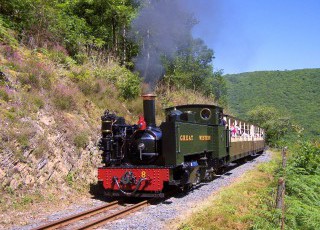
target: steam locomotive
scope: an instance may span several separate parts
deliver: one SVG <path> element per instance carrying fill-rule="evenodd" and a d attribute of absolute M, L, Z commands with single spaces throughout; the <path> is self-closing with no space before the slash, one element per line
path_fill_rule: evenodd
<path fill-rule="evenodd" d="M 102 117 L 102 136 L 99 143 L 99 147 L 103 151 L 102 156 L 104 166 L 98 169 L 98 180 L 107 196 L 154 197 L 163 197 L 165 193 L 174 187 L 184 190 L 188 190 L 194 185 L 207 180 L 212 180 L 217 170 L 234 160 L 263 151 L 264 147 L 263 129 L 223 113 L 223 108 L 212 105 L 193 104 L 189 105 L 181 105 L 165 109 L 166 119 L 160 126 L 156 126 L 155 117 L 155 95 L 146 93 L 143 97 L 144 116 L 140 116 L 138 124 L 132 125 L 126 124 L 125 119 L 107 110 Z M 236 133 L 231 127 L 237 127 Z"/>

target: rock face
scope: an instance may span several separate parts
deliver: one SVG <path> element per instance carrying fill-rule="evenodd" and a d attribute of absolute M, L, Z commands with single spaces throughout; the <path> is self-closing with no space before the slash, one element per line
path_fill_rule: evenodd
<path fill-rule="evenodd" d="M 27 94 L 11 75 L 7 74 L 9 80 L 7 86 L 0 88 L 0 90 L 8 91 L 9 99 L 3 100 L 0 96 L 0 190 L 9 191 L 21 190 L 24 191 L 36 189 L 41 190 L 48 187 L 52 187 L 67 186 L 74 187 L 78 185 L 87 185 L 96 181 L 96 173 L 101 161 L 100 153 L 97 146 L 97 142 L 100 134 L 100 125 L 99 116 L 88 114 L 100 114 L 100 111 L 92 105 L 89 112 L 79 103 L 79 107 L 75 111 L 67 110 L 59 110 L 52 105 L 51 93 L 44 96 L 38 93 L 43 101 L 48 101 L 35 111 L 29 101 L 33 102 L 33 98 L 25 98 Z M 22 116 L 16 112 L 23 111 Z"/>
<path fill-rule="evenodd" d="M 63 58 L 63 65 L 59 55 L 45 49 L 29 49 L 24 46 L 14 47 L 0 42 L 0 160 L 0 193 L 6 191 L 18 196 L 32 190 L 44 191 L 48 188 L 69 189 L 78 186 L 82 187 L 96 181 L 97 166 L 100 166 L 101 158 L 97 145 L 100 134 L 100 116 L 106 108 L 124 115 L 128 112 L 117 102 L 118 96 L 118 90 L 112 77 L 122 77 L 122 72 L 114 71 L 114 67 L 118 68 L 116 64 L 111 64 L 98 66 L 94 63 L 89 62 L 84 65 L 78 65 Z"/>
<path fill-rule="evenodd" d="M 32 152 L 22 159 L 24 161 L 17 160 L 9 150 L 0 155 L 1 168 L 0 169 L 0 179 L 2 188 L 9 187 L 13 190 L 25 188 L 39 188 L 48 186 L 50 184 L 62 184 L 68 181 L 68 176 L 72 175 L 72 179 L 74 183 L 81 180 L 81 184 L 88 184 L 95 181 L 97 168 L 100 161 L 100 155 L 95 142 L 90 141 L 87 147 L 83 149 L 75 149 L 69 146 L 65 149 L 69 151 L 63 151 L 63 145 L 54 145 L 54 143 L 50 144 L 52 148 L 48 153 L 43 153 L 44 156 L 40 159 L 38 159 L 32 155 Z"/>
<path fill-rule="evenodd" d="M 36 123 L 34 128 L 38 134 L 31 138 L 29 146 L 22 150 L 23 152 L 19 154 L 21 150 L 19 144 L 15 142 L 14 148 L 5 148 L 0 157 L 0 184 L 2 188 L 10 187 L 10 190 L 39 188 L 41 189 L 53 184 L 68 184 L 75 183 L 88 184 L 95 181 L 97 168 L 101 162 L 100 153 L 97 146 L 98 132 L 93 132 L 93 136 L 88 135 L 88 141 L 85 147 L 76 147 L 69 139 L 67 135 L 60 133 L 60 128 L 54 127 L 55 123 L 53 117 L 41 118 L 37 121 L 32 121 Z M 42 140 L 40 144 L 46 147 L 39 146 L 38 136 L 42 136 Z M 45 138 L 40 134 L 46 133 Z"/>

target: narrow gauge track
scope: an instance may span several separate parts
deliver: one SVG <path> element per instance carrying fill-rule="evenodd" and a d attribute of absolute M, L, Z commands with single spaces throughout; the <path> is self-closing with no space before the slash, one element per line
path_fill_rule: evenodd
<path fill-rule="evenodd" d="M 36 230 L 63 229 L 75 229 L 79 230 L 86 229 L 92 229 L 97 228 L 113 220 L 117 219 L 134 212 L 139 210 L 151 204 L 151 200 L 145 200 L 141 202 L 127 207 L 123 209 L 107 215 L 100 217 L 93 218 L 93 216 L 100 214 L 109 210 L 118 208 L 120 205 L 117 200 L 108 204 L 83 212 L 64 218 L 46 224 L 35 228 L 32 230 Z M 84 221 L 88 218 L 93 219 L 80 226 L 78 223 L 80 221 Z M 76 225 L 73 228 L 72 225 Z"/>

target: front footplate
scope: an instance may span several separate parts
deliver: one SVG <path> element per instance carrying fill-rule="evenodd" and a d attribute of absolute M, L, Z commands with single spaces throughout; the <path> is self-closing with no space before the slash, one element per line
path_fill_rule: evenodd
<path fill-rule="evenodd" d="M 106 193 L 112 194 L 112 196 L 117 196 L 116 194 L 120 193 L 120 196 L 133 196 L 135 197 L 142 193 L 151 195 L 148 197 L 161 197 L 160 193 L 161 194 L 164 188 L 164 183 L 169 182 L 170 180 L 170 168 L 164 167 L 151 168 L 139 167 L 104 167 L 98 169 L 98 179 L 100 183 L 102 183 L 104 189 Z"/>

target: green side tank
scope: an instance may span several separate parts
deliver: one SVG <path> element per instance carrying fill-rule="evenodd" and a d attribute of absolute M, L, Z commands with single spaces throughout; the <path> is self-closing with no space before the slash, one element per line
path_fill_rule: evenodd
<path fill-rule="evenodd" d="M 227 149 L 226 130 L 222 122 L 223 108 L 212 105 L 208 105 L 194 104 L 192 105 L 184 105 L 168 108 L 165 110 L 166 116 L 166 121 L 162 123 L 160 127 L 163 133 L 162 145 L 162 149 L 165 165 L 178 165 L 184 162 L 197 161 L 208 158 L 212 160 L 223 158 L 228 156 Z"/>

